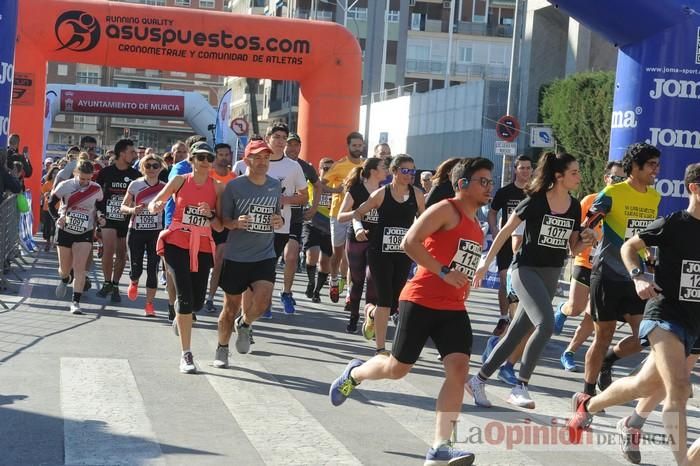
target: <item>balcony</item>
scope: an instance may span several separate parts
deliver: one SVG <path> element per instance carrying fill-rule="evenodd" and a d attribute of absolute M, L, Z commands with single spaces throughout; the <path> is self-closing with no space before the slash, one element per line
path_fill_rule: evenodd
<path fill-rule="evenodd" d="M 509 67 L 504 65 L 480 64 L 452 63 L 451 78 L 458 80 L 464 80 L 481 79 L 506 81 L 509 77 Z M 438 60 L 424 60 L 408 59 L 406 62 L 406 73 L 423 74 L 435 75 L 444 78 L 445 72 L 446 62 Z"/>
<path fill-rule="evenodd" d="M 458 34 L 498 37 L 506 37 L 511 38 L 513 34 L 513 29 L 512 25 L 493 25 L 486 23 L 466 22 L 460 21 L 458 24 L 455 32 L 460 33 Z"/>

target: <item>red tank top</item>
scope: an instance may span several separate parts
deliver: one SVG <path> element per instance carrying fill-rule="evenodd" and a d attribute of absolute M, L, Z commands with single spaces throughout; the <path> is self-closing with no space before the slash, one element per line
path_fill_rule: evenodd
<path fill-rule="evenodd" d="M 441 202 L 448 202 L 456 209 L 460 216 L 460 224 L 449 230 L 438 230 L 425 239 L 423 244 L 430 254 L 443 264 L 453 269 L 466 274 L 471 281 L 477 268 L 481 255 L 483 239 L 483 234 L 479 222 L 466 217 L 460 208 L 453 199 L 448 199 Z M 456 288 L 448 284 L 437 275 L 418 265 L 417 274 L 406 284 L 401 293 L 400 300 L 409 301 L 434 310 L 459 311 L 465 311 L 465 300 L 470 287 L 470 283 L 461 288 Z"/>
<path fill-rule="evenodd" d="M 185 180 L 182 186 L 176 194 L 176 204 L 172 221 L 186 225 L 190 224 L 198 226 L 210 226 L 210 220 L 199 213 L 198 206 L 199 202 L 206 202 L 214 210 L 217 200 L 214 178 L 208 177 L 204 184 L 198 185 L 194 182 L 193 173 L 184 175 Z M 186 229 L 174 230 L 167 238 L 165 242 L 179 247 L 186 250 L 190 248 L 190 231 Z M 200 252 L 204 252 L 213 253 L 209 241 L 202 240 L 200 244 Z"/>

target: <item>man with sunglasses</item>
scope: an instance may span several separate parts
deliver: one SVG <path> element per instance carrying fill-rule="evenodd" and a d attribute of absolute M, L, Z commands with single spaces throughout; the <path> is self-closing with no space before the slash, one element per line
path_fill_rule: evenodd
<path fill-rule="evenodd" d="M 567 318 L 571 316 L 575 317 L 585 311 L 583 319 L 577 328 L 568 346 L 559 359 L 563 367 L 566 371 L 576 372 L 577 368 L 574 357 L 577 350 L 593 332 L 593 323 L 588 306 L 590 293 L 590 280 L 594 248 L 590 246 L 575 256 L 568 300 L 560 304 L 555 311 L 553 334 L 559 336 Z M 626 180 L 622 164 L 618 161 L 609 161 L 604 172 L 604 180 L 606 187 Z M 582 223 L 586 221 L 587 214 L 598 194 L 594 193 L 586 196 L 581 200 Z M 598 237 L 602 236 L 602 225 L 599 224 L 595 229 Z"/>
<path fill-rule="evenodd" d="M 141 173 L 132 167 L 136 154 L 133 141 L 129 139 L 121 139 L 116 143 L 114 148 L 116 159 L 114 164 L 101 170 L 95 180 L 103 188 L 103 198 L 98 205 L 98 210 L 105 213 L 106 223 L 101 230 L 103 246 L 102 267 L 105 282 L 96 295 L 105 298 L 111 294 L 111 302 L 116 303 L 122 302 L 118 287 L 125 265 L 127 248 L 126 237 L 128 232 L 130 216 L 121 212 L 121 207 L 128 187 L 131 182 L 141 177 Z"/>
<path fill-rule="evenodd" d="M 490 207 L 487 218 L 492 238 L 496 237 L 500 228 L 504 226 L 511 214 L 520 202 L 526 197 L 524 189 L 529 182 L 532 175 L 532 160 L 524 155 L 519 155 L 515 161 L 515 179 L 510 183 L 500 188 L 496 193 Z M 513 252 L 510 238 L 497 254 L 497 265 L 499 276 L 499 288 L 498 292 L 500 315 L 497 325 L 493 331 L 493 336 L 499 336 L 504 333 L 510 321 L 508 310 L 509 305 L 506 286 L 508 269 L 513 259 Z M 501 216 L 499 228 L 497 221 L 499 211 Z"/>
<path fill-rule="evenodd" d="M 464 384 L 467 378 L 473 337 L 470 320 L 465 305 L 472 280 L 480 259 L 483 236 L 476 213 L 480 207 L 488 204 L 493 187 L 492 162 L 482 157 L 461 160 L 452 171 L 451 181 L 456 187 L 455 198 L 444 200 L 419 217 L 409 229 L 402 242 L 403 249 L 418 265 L 417 274 L 404 287 L 400 297 L 399 323 L 390 355 L 377 355 L 365 363 L 355 358 L 349 362 L 344 371 L 331 385 L 328 395 L 333 406 L 340 406 L 360 383 L 371 380 L 401 379 L 412 369 L 428 339 L 432 340 L 440 353 L 445 372 L 445 379 L 438 396 L 434 440 L 426 455 L 425 464 L 473 464 L 475 454 L 453 448 L 450 442 L 453 426 L 461 411 L 464 394 Z"/>
<path fill-rule="evenodd" d="M 638 336 L 645 303 L 637 294 L 633 280 L 625 267 L 620 254 L 620 245 L 655 221 L 661 196 L 652 186 L 659 171 L 660 150 L 646 143 L 634 143 L 627 148 L 622 163 L 625 173 L 628 177 L 626 181 L 608 186 L 599 193 L 588 213 L 591 218 L 588 223 L 595 223 L 595 217 L 602 218 L 603 228 L 603 237 L 594 261 L 591 275 L 590 300 L 591 315 L 594 322 L 594 339 L 586 354 L 585 362 L 584 393 L 591 396 L 595 395 L 596 380 L 600 391 L 605 390 L 612 381 L 612 365 L 619 359 L 639 352 L 641 348 Z M 632 335 L 621 340 L 614 349 L 609 349 L 619 320 L 630 324 Z"/>

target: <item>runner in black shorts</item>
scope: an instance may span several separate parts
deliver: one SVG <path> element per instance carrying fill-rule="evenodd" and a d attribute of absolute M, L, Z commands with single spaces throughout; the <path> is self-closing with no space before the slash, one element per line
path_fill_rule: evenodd
<path fill-rule="evenodd" d="M 116 156 L 114 164 L 102 169 L 98 174 L 96 181 L 103 189 L 104 196 L 98 208 L 105 213 L 106 223 L 102 230 L 102 240 L 104 247 L 102 262 L 102 267 L 105 283 L 96 295 L 104 298 L 111 293 L 111 301 L 115 303 L 121 302 L 118 285 L 125 266 L 127 247 L 126 240 L 129 224 L 129 216 L 124 214 L 120 210 L 130 182 L 141 177 L 140 172 L 132 167 L 136 154 L 133 141 L 129 139 L 121 139 L 115 145 L 114 149 Z"/>

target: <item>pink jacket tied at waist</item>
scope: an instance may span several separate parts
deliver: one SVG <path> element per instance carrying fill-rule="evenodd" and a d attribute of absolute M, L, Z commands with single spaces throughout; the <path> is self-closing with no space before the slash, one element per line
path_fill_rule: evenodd
<path fill-rule="evenodd" d="M 165 238 L 174 232 L 180 230 L 189 230 L 190 271 L 194 272 L 198 272 L 198 255 L 200 251 L 200 244 L 202 236 L 209 241 L 212 251 L 216 251 L 216 246 L 212 237 L 210 226 L 203 226 L 187 225 L 180 222 L 172 222 L 168 229 L 161 231 L 158 238 L 156 249 L 158 255 L 163 256 L 166 242 Z"/>

